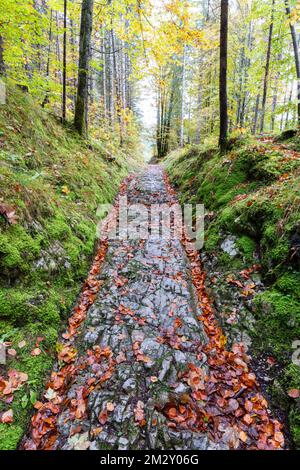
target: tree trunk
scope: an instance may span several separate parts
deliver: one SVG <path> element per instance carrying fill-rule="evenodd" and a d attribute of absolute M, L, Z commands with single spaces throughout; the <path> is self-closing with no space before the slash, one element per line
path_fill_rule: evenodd
<path fill-rule="evenodd" d="M 275 114 L 276 110 L 277 102 L 277 93 L 280 75 L 280 74 L 281 73 L 277 72 L 275 77 L 274 84 L 274 91 L 272 103 L 271 125 L 271 131 L 274 131 L 276 118 Z M 279 61 L 282 59 L 282 55 L 281 53 L 277 56 L 277 60 Z"/>
<path fill-rule="evenodd" d="M 46 71 L 46 77 L 47 81 L 49 81 L 50 75 L 50 65 L 51 57 L 52 37 L 52 29 L 53 15 L 53 11 L 51 8 L 50 15 L 50 23 L 49 27 L 48 44 L 47 58 Z M 49 92 L 47 89 L 42 105 L 43 109 L 49 102 Z"/>
<path fill-rule="evenodd" d="M 87 136 L 88 128 L 88 82 L 89 66 L 91 51 L 91 41 L 93 21 L 93 14 L 94 0 L 82 0 L 81 23 L 80 34 L 79 57 L 78 85 L 77 92 L 77 97 L 75 111 L 74 126 L 81 136 Z"/>
<path fill-rule="evenodd" d="M 58 64 L 59 64 L 57 72 L 57 76 L 58 74 L 60 84 L 62 84 L 61 75 L 61 53 L 59 36 L 57 33 L 56 38 L 56 59 Z M 56 25 L 56 31 L 60 30 L 59 29 L 59 16 L 57 11 L 56 14 L 56 21 L 55 19 Z"/>
<path fill-rule="evenodd" d="M 107 77 L 106 63 L 105 44 L 105 31 L 103 27 L 102 40 L 101 50 L 102 52 L 102 86 L 103 106 L 103 115 L 106 125 L 107 115 L 107 95 L 106 91 Z"/>
<path fill-rule="evenodd" d="M 76 29 L 74 23 L 72 19 L 70 19 L 70 32 L 71 30 L 70 39 L 71 46 L 72 60 L 74 64 L 76 61 L 77 54 L 76 53 Z M 73 109 L 75 109 L 76 103 L 76 93 L 77 83 L 76 74 L 75 71 L 71 81 L 72 85 L 72 103 Z"/>
<path fill-rule="evenodd" d="M 63 45 L 63 83 L 62 104 L 62 119 L 64 123 L 66 121 L 66 117 L 67 95 L 67 0 L 64 0 L 64 24 Z"/>
<path fill-rule="evenodd" d="M 288 127 L 290 111 L 290 107 L 289 106 L 292 100 L 293 92 L 293 82 L 292 82 L 289 95 L 288 100 L 288 109 L 286 114 L 285 127 L 286 128 Z"/>
<path fill-rule="evenodd" d="M 221 0 L 221 14 L 220 37 L 220 75 L 219 88 L 220 110 L 220 126 L 219 145 L 222 153 L 226 150 L 227 145 L 228 123 L 228 111 L 227 88 L 227 63 L 228 41 L 228 0 Z"/>
<path fill-rule="evenodd" d="M 259 107 L 260 99 L 260 95 L 258 94 L 256 98 L 255 109 L 254 113 L 254 117 L 252 133 L 254 136 L 256 133 L 258 121 Z"/>
<path fill-rule="evenodd" d="M 297 79 L 297 111 L 298 117 L 297 115 L 298 128 L 300 125 L 300 65 L 299 50 L 297 40 L 297 36 L 295 26 L 290 21 L 290 28 L 293 46 L 295 62 L 296 73 Z M 285 0 L 286 12 L 287 15 L 290 19 L 291 12 L 288 0 Z"/>
<path fill-rule="evenodd" d="M 274 24 L 274 14 L 275 0 L 272 0 L 272 5 L 271 20 L 269 28 L 268 42 L 266 60 L 264 80 L 263 91 L 262 101 L 261 116 L 260 131 L 262 134 L 264 130 L 265 112 L 267 98 L 268 84 L 268 83 L 270 67 L 271 49 L 272 45 L 272 40 Z"/>
<path fill-rule="evenodd" d="M 285 109 L 288 93 L 288 84 L 286 84 L 285 92 L 284 96 L 283 105 L 283 109 Z M 280 130 L 282 133 L 283 127 L 285 112 L 282 112 L 281 116 L 280 125 Z"/>
<path fill-rule="evenodd" d="M 185 71 L 186 59 L 186 47 L 184 44 L 183 48 L 182 67 L 182 80 L 181 101 L 181 106 L 180 127 L 180 147 L 183 148 L 184 146 L 184 121 L 185 101 L 184 99 L 185 95 L 185 83 L 186 75 Z"/>
<path fill-rule="evenodd" d="M 200 144 L 201 140 L 201 120 L 202 100 L 202 63 L 200 60 L 199 67 L 199 82 L 198 86 L 197 103 L 197 124 L 195 142 L 198 146 Z"/>
<path fill-rule="evenodd" d="M 5 75 L 6 67 L 5 69 L 4 54 L 4 43 L 3 38 L 0 34 L 0 76 L 1 76 Z"/>
<path fill-rule="evenodd" d="M 111 52 L 112 56 L 113 74 L 115 78 L 115 83 L 113 84 L 116 88 L 117 113 L 117 117 L 118 121 L 120 136 L 120 144 L 122 148 L 123 142 L 123 128 L 121 112 L 121 107 L 122 107 L 121 103 L 120 86 L 118 74 L 118 70 L 116 53 L 115 36 L 114 31 L 115 30 L 111 29 L 111 42 L 112 50 Z"/>

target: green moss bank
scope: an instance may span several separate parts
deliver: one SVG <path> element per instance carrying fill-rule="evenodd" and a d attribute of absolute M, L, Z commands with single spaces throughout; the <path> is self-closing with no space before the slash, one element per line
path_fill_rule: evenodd
<path fill-rule="evenodd" d="M 1 106 L 0 123 L 0 203 L 16 213 L 17 223 L 11 226 L 4 215 L 0 216 L 0 341 L 6 341 L 17 353 L 8 357 L 7 365 L 0 368 L 0 375 L 5 376 L 8 369 L 15 369 L 28 373 L 28 382 L 15 394 L 12 404 L 0 403 L 0 411 L 12 407 L 15 421 L 11 424 L 0 424 L 0 450 L 16 448 L 29 419 L 32 406 L 53 363 L 58 333 L 80 291 L 81 282 L 87 274 L 92 257 L 96 240 L 97 208 L 99 204 L 112 202 L 121 181 L 137 162 L 138 141 L 135 129 L 131 129 L 122 149 L 118 146 L 117 137 L 106 130 L 101 130 L 102 140 L 82 141 L 69 126 L 63 126 L 54 118 L 34 103 L 30 95 L 9 86 L 6 106 Z M 43 337 L 40 347 L 42 352 L 39 356 L 31 356 L 38 337 Z"/>

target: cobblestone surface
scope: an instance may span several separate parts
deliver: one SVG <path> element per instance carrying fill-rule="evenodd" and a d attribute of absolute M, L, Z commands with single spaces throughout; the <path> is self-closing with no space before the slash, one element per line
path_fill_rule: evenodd
<path fill-rule="evenodd" d="M 180 374 L 190 362 L 206 370 L 206 356 L 197 354 L 199 345 L 208 342 L 205 333 L 197 318 L 200 313 L 197 306 L 196 295 L 191 279 L 189 262 L 179 240 L 166 240 L 151 235 L 148 240 L 110 240 L 106 259 L 100 277 L 103 284 L 93 305 L 90 309 L 79 344 L 83 355 L 94 346 L 109 347 L 116 362 L 111 377 L 93 390 L 88 399 L 88 412 L 85 419 L 70 419 L 70 408 L 64 410 L 58 419 L 59 448 L 64 449 L 200 449 L 218 449 L 222 446 L 213 442 L 204 434 L 187 430 L 178 431 L 169 427 L 167 418 L 160 410 L 171 401 L 179 402 L 190 390 L 186 382 L 180 380 Z M 172 202 L 166 188 L 161 167 L 149 166 L 146 170 L 131 181 L 128 188 L 128 203 L 159 204 Z M 71 386 L 68 393 L 69 399 L 77 397 L 85 384 L 104 371 L 99 364 L 92 364 L 89 368 L 82 371 Z M 161 343 L 162 337 L 170 339 Z M 174 328 L 174 321 L 180 326 Z"/>

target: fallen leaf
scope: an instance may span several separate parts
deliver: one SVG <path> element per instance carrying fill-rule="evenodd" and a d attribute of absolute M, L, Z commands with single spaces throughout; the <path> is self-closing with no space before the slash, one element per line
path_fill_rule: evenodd
<path fill-rule="evenodd" d="M 15 357 L 17 354 L 16 350 L 14 349 L 8 349 L 7 352 L 9 356 Z"/>
<path fill-rule="evenodd" d="M 31 355 L 34 356 L 38 356 L 40 355 L 42 351 L 38 348 L 35 348 L 35 349 L 31 351 Z"/>
<path fill-rule="evenodd" d="M 295 399 L 298 398 L 299 398 L 300 394 L 300 393 L 299 389 L 293 388 L 295 389 L 290 389 L 288 392 L 288 396 Z"/>
<path fill-rule="evenodd" d="M 11 409 L 2 414 L 0 419 L 1 423 L 4 423 L 9 424 L 13 422 L 13 410 Z"/>
<path fill-rule="evenodd" d="M 106 406 L 107 411 L 111 412 L 114 411 L 116 405 L 114 403 L 110 402 L 108 402 Z"/>
<path fill-rule="evenodd" d="M 102 410 L 99 415 L 98 418 L 98 419 L 100 423 L 100 424 L 105 425 L 107 421 L 108 417 L 108 415 L 107 410 Z"/>

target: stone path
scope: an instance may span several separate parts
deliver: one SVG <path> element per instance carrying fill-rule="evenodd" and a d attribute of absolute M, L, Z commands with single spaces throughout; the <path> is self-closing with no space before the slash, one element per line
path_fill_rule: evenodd
<path fill-rule="evenodd" d="M 166 404 L 180 399 L 188 390 L 187 384 L 178 380 L 178 374 L 190 361 L 200 367 L 205 366 L 205 356 L 200 361 L 197 356 L 198 343 L 205 343 L 207 339 L 202 327 L 196 319 L 200 313 L 197 309 L 196 295 L 190 279 L 189 264 L 179 240 L 165 240 L 151 235 L 147 241 L 131 240 L 125 241 L 111 240 L 100 278 L 103 284 L 95 302 L 89 311 L 83 336 L 86 349 L 98 345 L 102 348 L 109 347 L 114 357 L 119 359 L 111 378 L 102 385 L 100 389 L 92 392 L 88 401 L 88 419 L 79 421 L 83 433 L 89 432 L 90 449 L 214 449 L 218 447 L 203 434 L 186 431 L 178 432 L 168 427 L 166 417 L 156 408 L 163 409 Z M 165 203 L 172 202 L 164 184 L 162 169 L 152 166 L 131 182 L 128 188 L 128 203 Z M 69 420 L 68 409 L 60 416 L 58 430 L 61 436 L 61 449 L 70 449 L 74 444 L 74 438 L 67 438 L 76 422 Z M 76 397 L 76 391 L 93 376 L 89 368 L 79 376 L 69 391 L 69 398 Z M 99 428 L 99 416 L 102 411 L 105 421 L 107 404 L 114 406 L 99 434 L 93 437 L 93 429 Z M 159 342 L 159 338 L 169 334 L 171 344 Z M 180 326 L 172 339 L 175 320 Z"/>
<path fill-rule="evenodd" d="M 273 446 L 280 447 L 273 435 L 277 433 L 277 439 L 283 440 L 279 423 L 269 419 L 267 403 L 255 388 L 255 376 L 249 372 L 241 345 L 234 353 L 228 353 L 218 346 L 220 336 L 213 331 L 211 344 L 200 318 L 204 318 L 193 282 L 198 268 L 191 264 L 180 241 L 175 239 L 167 240 L 150 234 L 148 240 L 110 240 L 101 272 L 94 283 L 101 285 L 81 327 L 81 332 L 74 342 L 77 352 L 70 358 L 70 345 L 64 365 L 58 363 L 45 395 L 47 402 L 42 405 L 32 421 L 33 428 L 23 447 L 27 449 L 89 449 L 98 450 L 113 449 L 126 450 L 151 449 L 202 450 L 236 448 L 251 440 L 259 440 L 263 449 L 273 438 Z M 162 168 L 153 164 L 129 181 L 127 189 L 128 204 L 170 204 L 175 201 L 170 188 L 166 185 Z M 204 421 L 213 417 L 210 435 Z M 213 440 L 212 435 L 226 436 L 221 439 Z M 207 318 L 211 315 L 206 302 Z M 206 356 L 203 350 L 208 351 L 210 356 Z"/>

